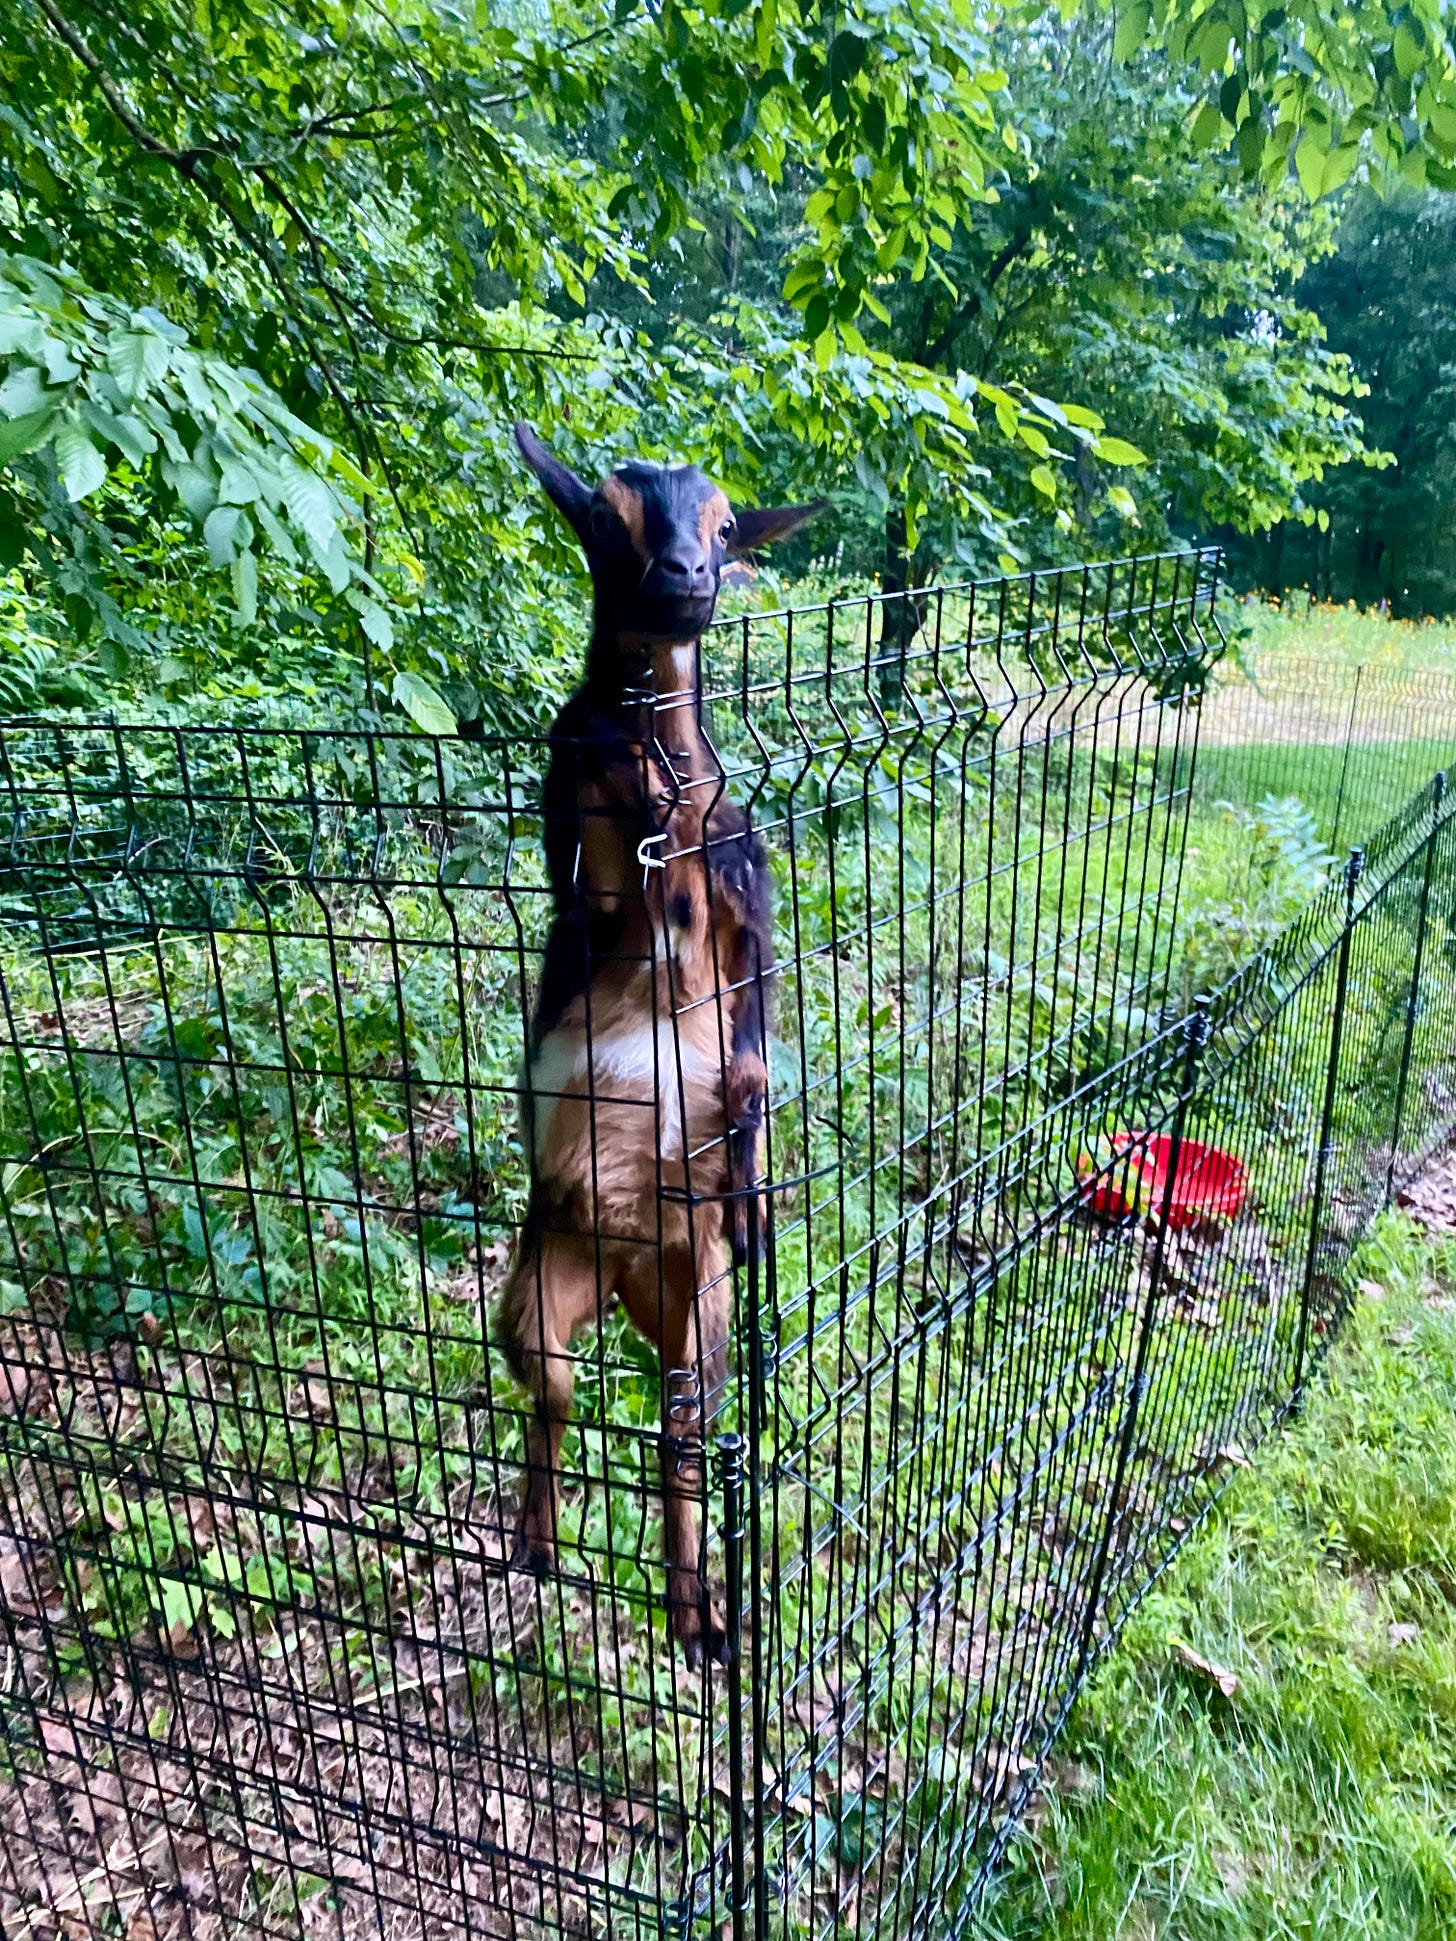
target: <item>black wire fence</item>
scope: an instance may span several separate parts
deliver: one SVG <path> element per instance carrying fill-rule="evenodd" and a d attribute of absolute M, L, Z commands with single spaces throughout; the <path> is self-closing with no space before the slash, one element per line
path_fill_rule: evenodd
<path fill-rule="evenodd" d="M 630 696 L 631 734 L 667 785 L 660 814 L 629 823 L 612 950 L 587 942 L 575 1052 L 531 1029 L 552 902 L 543 854 L 541 744 L 15 721 L 0 736 L 9 832 L 0 859 L 0 1713 L 0 1914 L 9 1932 L 102 1936 L 912 1935 L 964 1926 L 1089 1667 L 1247 1448 L 1294 1402 L 1343 1313 L 1342 1270 L 1365 1225 L 1456 1121 L 1456 832 L 1433 774 L 1353 861 L 1311 883 L 1292 924 L 1190 1000 L 1187 952 L 1207 921 L 1199 708 L 1217 652 L 1213 553 L 1193 553 L 734 621 L 711 632 L 680 693 Z M 772 947 L 735 978 L 687 944 L 720 804 L 750 816 L 773 887 Z M 759 1129 L 730 1116 L 732 1031 L 760 1010 L 768 1095 Z M 578 1154 L 575 1212 L 542 1189 Z M 603 853 L 583 784 L 577 856 Z"/>
<path fill-rule="evenodd" d="M 1291 653 L 1268 651 L 1248 654 L 1240 666 L 1224 661 L 1207 697 L 1199 727 L 1198 788 L 1205 801 L 1221 797 L 1246 810 L 1270 801 L 1298 799 L 1317 837 L 1333 851 L 1362 838 L 1397 812 L 1434 771 L 1456 766 L 1456 674 L 1434 667 L 1407 667 L 1393 662 L 1339 663 Z"/>

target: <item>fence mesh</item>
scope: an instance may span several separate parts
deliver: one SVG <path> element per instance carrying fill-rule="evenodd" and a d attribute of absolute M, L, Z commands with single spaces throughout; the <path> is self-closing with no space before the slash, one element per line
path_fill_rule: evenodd
<path fill-rule="evenodd" d="M 1344 663 L 1277 651 L 1249 653 L 1240 665 L 1224 662 L 1209 690 L 1200 725 L 1197 787 L 1205 800 L 1223 799 L 1250 810 L 1269 800 L 1298 799 L 1324 843 L 1334 851 L 1364 838 L 1400 809 L 1434 772 L 1456 763 L 1456 675 L 1436 667 L 1407 667 L 1390 662 Z"/>
<path fill-rule="evenodd" d="M 1341 1315 L 1341 1268 L 1365 1221 L 1448 1128 L 1456 1095 L 1456 863 L 1447 802 L 1432 780 L 1268 947 L 1191 1005 L 1187 969 L 1200 700 L 1217 647 L 1213 554 L 1191 554 L 741 620 L 713 630 L 680 692 L 631 698 L 637 742 L 673 784 L 614 895 L 654 923 L 587 948 L 584 1053 L 551 1064 L 533 1027 L 553 900 L 540 809 L 545 743 L 12 722 L 0 745 L 10 828 L 0 864 L 0 1624 L 7 1769 L 0 1783 L 0 1907 L 8 1924 L 90 1935 L 907 1934 L 962 1925 L 1094 1657 L 1246 1448 L 1293 1400 Z M 772 950 L 745 974 L 697 986 L 675 899 L 708 882 L 718 804 L 749 815 L 773 884 Z M 732 1030 L 749 989 L 767 1014 L 767 1111 L 751 1164 L 725 1111 Z M 596 1195 L 584 1222 L 544 1195 L 573 1127 Z M 1235 1161 L 1213 1208 L 1173 1200 L 1221 1152 Z M 604 841 L 579 770 L 577 852 Z M 525 1554 L 533 1486 L 549 1556 Z"/>

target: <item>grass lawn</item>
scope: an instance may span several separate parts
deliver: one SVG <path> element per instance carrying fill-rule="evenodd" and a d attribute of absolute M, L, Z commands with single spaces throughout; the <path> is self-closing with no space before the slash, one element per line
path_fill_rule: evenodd
<path fill-rule="evenodd" d="M 1451 763 L 1453 736 L 1436 738 L 1364 742 L 1351 748 L 1319 743 L 1307 745 L 1252 744 L 1202 747 L 1198 755 L 1197 782 L 1199 796 L 1205 801 L 1255 807 L 1267 798 L 1299 799 L 1326 842 L 1363 840 L 1405 805 L 1417 790 L 1429 787 L 1436 770 Z"/>
<path fill-rule="evenodd" d="M 1429 1244 L 1402 1215 L 1384 1220 L 1360 1257 L 1365 1291 L 1348 1331 L 1298 1421 L 1268 1445 L 1133 1619 L 1076 1712 L 1043 1801 L 984 1905 L 980 1932 L 988 1938 L 1137 1936 L 1137 1941 L 1251 1941 L 1287 1937 L 1430 1941 L 1456 1933 L 1456 1240 Z M 1230 1696 L 1181 1654 L 1180 1645 L 1238 1681 Z"/>
<path fill-rule="evenodd" d="M 1268 799 L 1300 801 L 1323 842 L 1342 853 L 1352 842 L 1365 840 L 1440 769 L 1456 766 L 1456 623 L 1401 621 L 1347 607 L 1315 606 L 1298 596 L 1284 607 L 1262 600 L 1229 600 L 1221 609 L 1221 621 L 1240 658 L 1229 662 L 1205 706 L 1197 763 L 1196 793 L 1206 803 L 1230 802 L 1252 810 Z"/>
<path fill-rule="evenodd" d="M 1303 653 L 1340 664 L 1374 663 L 1410 668 L 1432 667 L 1456 672 L 1456 620 L 1416 621 L 1398 619 L 1349 606 L 1318 604 L 1311 607 L 1305 593 L 1294 593 L 1281 603 L 1262 598 L 1230 599 L 1221 606 L 1220 617 L 1229 636 L 1242 635 L 1244 651 Z"/>

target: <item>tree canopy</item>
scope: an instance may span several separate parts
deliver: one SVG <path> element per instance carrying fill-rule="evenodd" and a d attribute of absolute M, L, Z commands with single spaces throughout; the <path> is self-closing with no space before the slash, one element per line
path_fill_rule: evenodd
<path fill-rule="evenodd" d="M 699 458 L 741 496 L 829 491 L 843 545 L 838 570 L 901 581 L 1161 536 L 1183 523 L 1314 517 L 1310 483 L 1364 453 L 1354 373 L 1298 298 L 1298 274 L 1330 245 L 1329 195 L 1361 164 L 1447 187 L 1456 155 L 1456 62 L 1442 5 L 1255 7 L 1233 0 L 1038 9 L 947 0 L 861 0 L 848 10 L 807 0 L 423 5 L 416 0 L 138 0 L 121 10 L 89 0 L 0 0 L 0 568 L 8 569 L 8 639 L 54 639 L 36 696 L 83 664 L 109 694 L 157 697 L 198 682 L 233 700 L 276 688 L 303 704 L 386 705 L 495 721 L 540 711 L 572 650 L 571 550 L 528 490 L 506 435 L 513 416 L 533 416 L 587 470 L 633 449 Z"/>
<path fill-rule="evenodd" d="M 1361 409 L 1368 441 L 1392 455 L 1389 466 L 1331 473 L 1311 493 L 1324 528 L 1291 544 L 1282 528 L 1266 545 L 1240 548 L 1243 564 L 1272 585 L 1301 584 L 1367 605 L 1383 600 L 1398 612 L 1447 614 L 1456 609 L 1456 198 L 1402 186 L 1390 194 L 1361 189 L 1351 197 L 1339 228 L 1336 250 L 1309 269 L 1300 291 L 1324 322 L 1329 345 L 1347 357 L 1371 390 Z"/>

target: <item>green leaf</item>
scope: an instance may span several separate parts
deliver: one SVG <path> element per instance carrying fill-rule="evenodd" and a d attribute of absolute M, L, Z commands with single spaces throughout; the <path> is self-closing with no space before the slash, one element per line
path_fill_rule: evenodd
<path fill-rule="evenodd" d="M 203 1604 L 203 1594 L 196 1586 L 170 1577 L 163 1577 L 158 1580 L 156 1598 L 159 1604 L 163 1623 L 169 1631 L 189 1631 L 201 1615 Z"/>
<path fill-rule="evenodd" d="M 1328 149 L 1328 130 L 1318 125 L 1307 127 L 1301 137 L 1295 155 L 1295 165 L 1298 178 L 1310 201 L 1317 201 L 1322 191 L 1324 170 Z"/>
<path fill-rule="evenodd" d="M 114 415 L 89 402 L 82 407 L 84 417 L 100 437 L 115 445 L 134 466 L 141 466 L 157 449 L 157 439 L 140 420 L 130 414 Z"/>
<path fill-rule="evenodd" d="M 53 407 L 31 413 L 22 417 L 0 422 L 0 465 L 5 465 L 33 450 L 43 442 L 57 413 Z"/>
<path fill-rule="evenodd" d="M 191 461 L 177 465 L 166 464 L 164 470 L 169 482 L 193 518 L 200 522 L 206 519 L 216 502 L 216 480 L 210 470 Z"/>
<path fill-rule="evenodd" d="M 254 472 L 244 463 L 235 460 L 224 463 L 218 493 L 220 503 L 235 505 L 251 504 L 261 496 L 261 486 Z"/>
<path fill-rule="evenodd" d="M 325 483 L 294 460 L 287 460 L 281 468 L 281 496 L 290 514 L 302 531 L 321 564 L 333 548 L 338 529 L 336 501 Z"/>
<path fill-rule="evenodd" d="M 289 565 L 298 565 L 300 556 L 292 537 L 265 502 L 259 500 L 254 507 L 254 514 L 274 547 Z"/>
<path fill-rule="evenodd" d="M 121 334 L 113 342 L 108 353 L 107 367 L 126 397 L 133 402 L 140 400 L 166 374 L 170 356 L 170 345 L 154 331 L 138 330 Z"/>
<path fill-rule="evenodd" d="M 232 563 L 231 574 L 234 599 L 240 624 L 250 627 L 257 616 L 258 556 L 250 549 L 239 553 Z"/>
<path fill-rule="evenodd" d="M 54 445 L 58 469 L 69 500 L 74 504 L 100 487 L 106 479 L 107 469 L 104 457 L 81 424 L 73 419 L 65 419 L 56 429 Z"/>
<path fill-rule="evenodd" d="M 1031 469 L 1030 482 L 1036 491 L 1049 500 L 1055 500 L 1057 488 L 1056 479 L 1050 467 L 1044 464 L 1039 464 Z"/>
<path fill-rule="evenodd" d="M 392 649 L 394 641 L 394 629 L 388 613 L 374 601 L 364 598 L 357 603 L 361 628 L 372 644 L 387 653 Z"/>
<path fill-rule="evenodd" d="M 1118 437 L 1103 435 L 1096 440 L 1096 455 L 1107 464 L 1122 466 L 1137 466 L 1147 463 L 1145 454 L 1129 442 Z"/>
<path fill-rule="evenodd" d="M 432 735 L 455 735 L 458 731 L 456 719 L 444 700 L 430 684 L 417 674 L 408 671 L 395 674 L 392 690 L 394 699 L 402 707 L 421 730 Z"/>
<path fill-rule="evenodd" d="M 1217 104 L 1207 100 L 1199 110 L 1191 129 L 1190 138 L 1194 146 L 1200 149 L 1209 149 L 1219 137 L 1223 124 L 1223 117 Z"/>
<path fill-rule="evenodd" d="M 1393 52 L 1397 70 L 1403 78 L 1409 79 L 1420 66 L 1423 54 L 1423 42 L 1409 23 L 1403 22 L 1398 26 L 1394 37 Z"/>
<path fill-rule="evenodd" d="M 1295 158 L 1297 175 L 1308 199 L 1312 202 L 1340 187 L 1353 171 L 1359 158 L 1359 146 L 1355 143 L 1346 143 L 1334 148 L 1329 148 L 1329 129 L 1310 127 L 1302 137 Z"/>
<path fill-rule="evenodd" d="M 9 419 L 33 414 L 60 403 L 61 399 L 46 388 L 40 372 L 35 366 L 26 364 L 14 369 L 0 386 L 0 414 Z"/>
<path fill-rule="evenodd" d="M 1123 519 L 1136 523 L 1138 519 L 1136 503 L 1128 489 L 1120 485 L 1113 485 L 1107 489 L 1106 497 L 1109 504 Z"/>
<path fill-rule="evenodd" d="M 1151 19 L 1151 9 L 1146 0 L 1132 0 L 1119 15 L 1115 32 L 1113 48 L 1114 60 L 1127 63 L 1141 46 L 1147 34 Z"/>
<path fill-rule="evenodd" d="M 237 507 L 219 505 L 206 517 L 203 534 L 208 550 L 211 564 L 218 568 L 232 565 L 238 556 L 245 521 L 243 513 Z"/>

